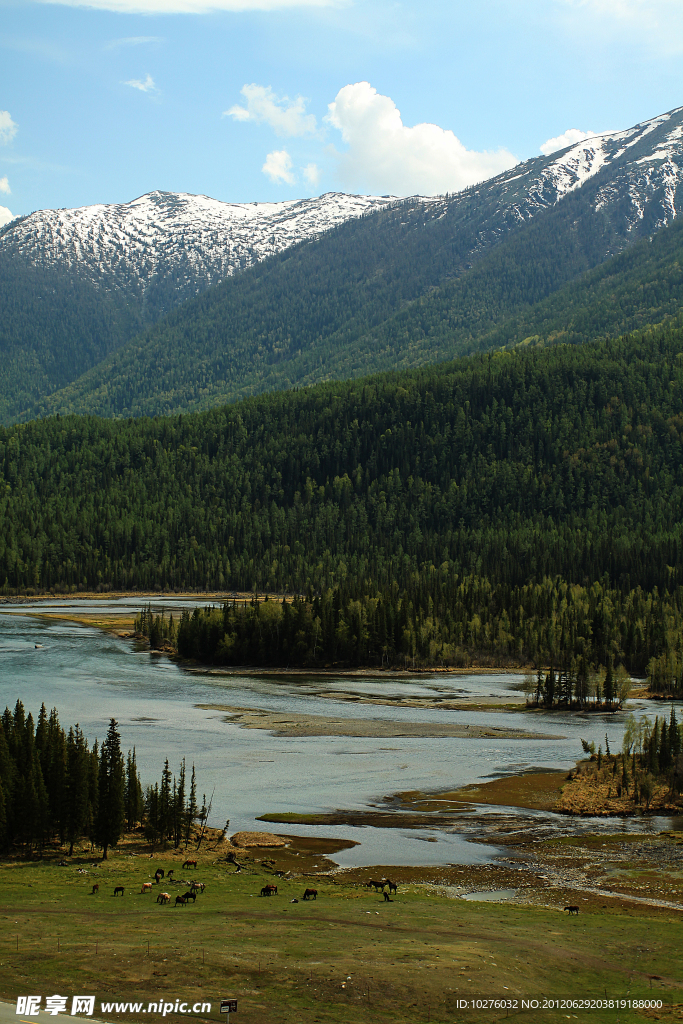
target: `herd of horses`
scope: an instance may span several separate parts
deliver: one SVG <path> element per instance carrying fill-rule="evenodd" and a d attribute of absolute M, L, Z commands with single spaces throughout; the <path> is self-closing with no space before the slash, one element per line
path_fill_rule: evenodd
<path fill-rule="evenodd" d="M 188 881 L 181 879 L 177 880 L 173 879 L 174 869 L 170 869 L 167 874 L 160 868 L 155 872 L 154 883 L 143 881 L 140 893 L 142 895 L 153 891 L 153 884 L 159 885 L 163 877 L 168 882 L 176 882 L 189 887 L 186 892 L 175 897 L 175 906 L 184 906 L 191 901 L 195 904 L 198 893 L 203 893 L 205 889 L 205 884 L 196 880 Z M 171 894 L 167 892 L 159 892 L 156 902 L 161 905 L 170 904 L 172 899 Z M 113 891 L 113 896 L 125 896 L 124 886 L 116 885 Z M 100 883 L 93 883 L 91 895 L 99 893 Z M 196 867 L 196 861 L 188 862 Z"/>
<path fill-rule="evenodd" d="M 195 904 L 198 892 L 204 893 L 205 884 L 195 880 L 188 882 L 180 880 L 181 884 L 190 886 L 186 892 L 175 897 L 175 906 L 186 906 L 190 900 Z M 397 894 L 397 884 L 390 879 L 378 880 L 372 879 L 365 883 L 365 888 L 373 888 L 377 892 L 382 892 L 385 901 L 390 901 L 390 893 Z M 279 893 L 277 885 L 270 883 L 263 886 L 260 891 L 260 897 L 270 897 Z M 166 875 L 160 867 L 155 873 L 155 883 L 159 884 L 164 877 L 172 882 L 173 868 Z M 168 892 L 160 892 L 157 897 L 156 903 L 163 905 L 171 903 L 172 897 Z M 307 887 L 302 897 L 305 901 L 317 899 L 318 890 Z M 579 906 L 572 905 L 564 907 L 564 912 L 568 912 L 569 916 L 579 915 Z M 151 882 L 142 883 L 141 895 L 154 890 Z M 124 896 L 124 887 L 120 885 L 114 888 L 113 896 Z M 93 883 L 91 895 L 98 893 L 100 887 L 98 883 Z M 192 862 L 184 862 L 196 867 L 196 861 Z"/>
<path fill-rule="evenodd" d="M 382 891 L 385 902 L 390 902 L 390 894 L 392 893 L 397 894 L 397 884 L 389 879 L 386 879 L 382 881 L 370 879 L 366 884 L 365 882 L 366 888 L 374 888 L 378 892 Z"/>

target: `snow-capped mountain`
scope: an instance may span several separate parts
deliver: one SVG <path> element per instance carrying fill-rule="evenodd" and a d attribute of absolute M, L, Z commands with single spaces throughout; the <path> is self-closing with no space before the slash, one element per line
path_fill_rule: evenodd
<path fill-rule="evenodd" d="M 372 197 L 331 193 L 312 199 L 274 203 L 232 204 L 203 196 L 156 191 L 124 204 L 95 205 L 82 208 L 38 211 L 8 227 L 0 237 L 0 250 L 12 249 L 37 267 L 58 264 L 63 268 L 72 268 L 98 282 L 138 283 L 144 289 L 155 277 L 172 275 L 179 289 L 199 290 L 284 249 L 315 236 L 347 220 L 387 206 L 392 197 Z"/>
<path fill-rule="evenodd" d="M 476 257 L 515 227 L 538 216 L 578 191 L 591 193 L 587 199 L 593 212 L 609 218 L 620 241 L 615 249 L 604 254 L 611 255 L 645 233 L 650 234 L 671 223 L 683 207 L 683 106 L 620 132 L 597 135 L 549 156 L 530 159 L 493 178 L 453 195 L 432 200 L 429 216 L 441 217 L 448 213 L 464 227 L 474 219 L 478 226 L 478 236 L 470 250 L 470 256 Z"/>
<path fill-rule="evenodd" d="M 124 204 L 97 205 L 74 209 L 37 211 L 0 231 L 0 253 L 12 252 L 34 267 L 61 266 L 97 283 L 145 293 L 151 284 L 166 283 L 165 297 L 155 315 L 239 270 L 350 220 L 397 204 L 394 198 L 329 193 L 318 198 L 273 203 L 234 204 L 194 195 L 156 191 Z M 592 200 L 594 211 L 617 213 L 622 222 L 618 231 L 625 239 L 644 225 L 649 232 L 671 222 L 683 202 L 677 195 L 683 175 L 683 108 L 678 108 L 624 131 L 597 136 L 548 157 L 533 158 L 494 178 L 449 197 L 413 197 L 402 202 L 431 217 L 442 217 L 445 211 L 475 210 L 483 234 L 472 255 L 512 228 L 560 202 L 564 197 L 598 178 L 602 181 Z"/>
<path fill-rule="evenodd" d="M 514 181 L 525 182 L 526 200 L 511 206 L 514 213 L 521 221 L 559 201 L 604 171 L 612 172 L 602 176 L 610 179 L 596 189 L 592 205 L 596 212 L 620 204 L 628 231 L 633 231 L 649 211 L 655 229 L 671 222 L 677 215 L 676 192 L 683 179 L 683 106 L 621 132 L 603 134 L 586 140 L 550 157 L 539 173 L 534 166 L 538 161 L 530 161 L 499 179 L 505 196 Z M 519 195 L 519 185 L 514 191 Z"/>
<path fill-rule="evenodd" d="M 593 137 L 554 154 L 529 159 L 499 176 L 452 195 L 401 199 L 328 194 L 315 199 L 277 203 L 229 204 L 205 197 L 156 191 L 126 204 L 39 211 L 0 230 L 0 422 L 51 411 L 94 411 L 108 416 L 201 408 L 266 388 L 415 364 L 419 359 L 450 358 L 474 345 L 494 306 L 482 282 L 511 281 L 499 317 L 511 315 L 520 304 L 536 303 L 640 240 L 670 226 L 683 206 L 683 106 L 623 131 Z M 413 301 L 433 301 L 428 337 L 446 340 L 419 348 L 423 321 L 395 321 Z M 286 260 L 267 260 L 304 241 L 310 242 Z M 466 279 L 452 307 L 445 287 Z"/>

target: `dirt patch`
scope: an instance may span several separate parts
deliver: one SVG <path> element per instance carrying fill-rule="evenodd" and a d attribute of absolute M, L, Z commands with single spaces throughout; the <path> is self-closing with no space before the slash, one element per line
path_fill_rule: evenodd
<path fill-rule="evenodd" d="M 286 841 L 280 837 L 269 833 L 259 832 L 244 831 L 236 833 L 232 836 L 230 841 L 232 845 L 239 848 L 276 847 L 282 847 L 286 845 Z"/>

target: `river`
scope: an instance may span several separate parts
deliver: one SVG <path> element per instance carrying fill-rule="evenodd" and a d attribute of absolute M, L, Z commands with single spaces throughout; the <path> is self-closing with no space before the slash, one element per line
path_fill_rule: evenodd
<path fill-rule="evenodd" d="M 78 722 L 89 740 L 102 739 L 112 716 L 118 720 L 124 752 L 135 746 L 143 785 L 159 777 L 166 756 L 176 772 L 182 758 L 196 766 L 200 794 L 213 795 L 210 824 L 220 828 L 230 819 L 230 831 L 273 828 L 255 820 L 266 812 L 322 812 L 340 809 L 368 810 L 396 791 L 451 789 L 508 773 L 538 768 L 570 768 L 581 754 L 581 738 L 603 745 L 606 732 L 612 749 L 619 749 L 627 711 L 660 716 L 663 708 L 644 701 L 630 701 L 625 712 L 607 716 L 551 713 L 457 711 L 372 703 L 373 699 L 480 699 L 488 695 L 513 698 L 521 677 L 503 672 L 391 678 L 220 676 L 187 671 L 165 657 L 153 657 L 130 642 L 96 629 L 34 616 L 25 605 L 3 607 L 0 616 L 0 701 L 12 707 L 18 698 L 35 717 L 42 703 L 57 708 L 64 727 Z M 195 705 L 216 704 L 349 718 L 493 725 L 562 736 L 558 739 L 423 738 L 276 737 L 263 730 L 240 728 L 220 712 L 203 710 Z M 375 827 L 274 825 L 278 833 L 321 834 L 351 839 L 361 844 L 334 856 L 339 865 L 475 863 L 489 861 L 501 851 L 474 841 L 477 809 L 463 816 L 463 830 L 380 829 Z M 41 602 L 30 609 L 76 613 L 96 609 L 101 616 L 141 605 L 140 597 L 118 601 Z M 533 815 L 556 829 L 587 827 L 553 815 Z M 629 820 L 617 827 L 656 829 L 666 820 Z M 158 599 L 152 605 L 178 611 L 188 600 Z M 617 824 L 599 819 L 593 827 L 614 830 Z M 347 698 L 350 692 L 363 698 L 362 703 Z"/>

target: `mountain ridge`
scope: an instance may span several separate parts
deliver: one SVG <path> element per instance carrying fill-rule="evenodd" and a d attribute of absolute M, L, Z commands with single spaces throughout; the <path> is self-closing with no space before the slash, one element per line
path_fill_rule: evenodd
<path fill-rule="evenodd" d="M 424 305 L 429 306 L 430 330 L 442 333 L 441 349 L 426 348 L 424 358 L 447 358 L 472 349 L 514 311 L 541 300 L 594 267 L 673 223 L 683 203 L 683 108 L 677 108 L 623 131 L 595 136 L 550 155 L 532 158 L 489 180 L 452 195 L 432 197 L 346 197 L 341 194 L 279 204 L 224 204 L 202 197 L 156 192 L 124 204 L 34 214 L 0 232 L 0 267 L 34 276 L 23 305 L 0 291 L 0 349 L 5 355 L 5 370 L 0 370 L 0 417 L 5 421 L 72 409 L 118 415 L 197 408 L 272 386 L 285 387 L 341 375 L 349 367 L 327 353 L 353 342 L 359 352 L 352 375 L 381 368 L 371 362 L 379 330 L 399 365 L 418 365 L 391 335 L 404 311 L 422 321 Z M 78 300 L 91 311 L 71 329 L 71 347 L 54 327 L 26 347 L 26 325 L 35 321 L 37 291 L 44 277 L 43 302 L 64 290 L 58 275 L 71 275 L 76 266 L 85 292 Z M 480 267 L 493 264 L 520 262 L 510 279 L 515 301 L 490 306 L 488 285 L 480 297 L 485 307 L 469 316 L 470 348 L 465 350 L 449 327 L 461 296 L 481 285 Z M 189 397 L 171 394 L 154 406 L 164 374 Z M 309 350 L 313 368 L 302 375 L 295 360 Z M 134 377 L 138 358 L 147 364 L 145 380 Z M 122 209 L 132 220 L 128 235 L 119 224 Z M 222 223 L 230 223 L 238 234 L 220 236 Z M 112 380 L 114 364 L 131 379 Z M 114 227 L 103 225 L 101 210 L 108 210 Z M 106 316 L 97 299 L 109 295 Z M 207 285 L 227 270 L 232 270 L 219 284 Z M 95 396 L 104 388 L 108 394 L 104 404 Z M 64 301 L 65 317 L 76 315 Z M 160 209 L 167 221 L 153 221 Z M 204 332 L 206 316 L 214 325 Z M 503 245 L 500 258 L 490 255 Z"/>

